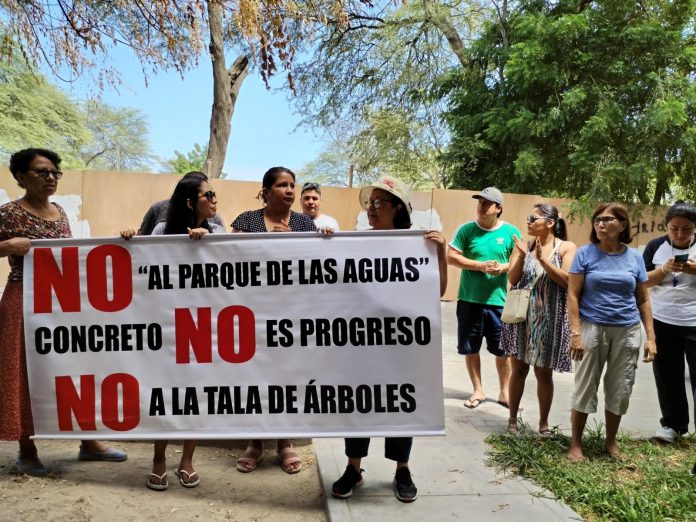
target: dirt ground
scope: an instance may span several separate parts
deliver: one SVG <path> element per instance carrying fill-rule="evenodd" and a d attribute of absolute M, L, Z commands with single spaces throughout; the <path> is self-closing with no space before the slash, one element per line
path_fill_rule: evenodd
<path fill-rule="evenodd" d="M 180 458 L 181 444 L 172 442 L 167 449 L 169 489 L 161 492 L 146 489 L 145 482 L 151 466 L 153 447 L 151 443 L 131 442 L 115 442 L 110 444 L 129 453 L 128 460 L 120 463 L 82 462 L 77 460 L 79 441 L 37 441 L 40 457 L 49 470 L 49 477 L 39 478 L 18 475 L 14 464 L 17 452 L 17 443 L 0 441 L 0 521 L 97 521 L 118 520 L 133 521 L 166 519 L 170 521 L 188 520 L 290 522 L 317 522 L 326 520 L 323 496 L 312 446 L 309 440 L 294 441 L 297 452 L 303 460 L 303 471 L 294 475 L 285 474 L 276 463 L 274 443 L 269 441 L 264 457 L 255 472 L 244 474 L 235 469 L 236 458 L 244 452 L 239 442 L 201 442 L 195 452 L 194 464 L 201 477 L 201 483 L 197 488 L 187 489 L 180 486 L 173 471 Z"/>

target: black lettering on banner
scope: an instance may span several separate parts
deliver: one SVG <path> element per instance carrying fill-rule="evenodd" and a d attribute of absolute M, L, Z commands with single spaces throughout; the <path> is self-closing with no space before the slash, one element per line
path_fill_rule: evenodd
<path fill-rule="evenodd" d="M 311 345 L 319 347 L 338 346 L 396 346 L 409 347 L 415 345 L 425 346 L 431 343 L 431 331 L 429 318 L 421 315 L 414 320 L 406 316 L 401 317 L 386 317 L 382 318 L 372 317 L 362 318 L 358 317 L 348 318 L 339 317 L 331 320 L 324 318 L 301 318 L 299 325 L 299 345 L 304 347 Z M 277 347 L 275 322 L 282 324 L 284 320 L 277 321 L 273 320 L 267 327 L 267 334 L 269 341 L 269 346 Z M 291 322 L 288 322 L 288 343 L 282 345 L 288 347 L 292 346 Z"/>
<path fill-rule="evenodd" d="M 45 327 L 38 327 L 34 334 L 34 343 L 37 354 L 46 355 L 52 352 L 57 354 L 97 352 L 125 352 L 149 350 L 156 351 L 162 348 L 162 332 L 161 327 L 158 323 L 140 324 L 97 325 L 84 325 L 58 326 L 52 329 Z"/>
<path fill-rule="evenodd" d="M 400 394 L 403 401 L 400 406 L 402 411 L 406 413 L 413 413 L 416 409 L 416 401 L 412 394 L 415 394 L 415 385 L 408 383 L 401 385 L 400 389 Z"/>
<path fill-rule="evenodd" d="M 292 262 L 289 260 L 285 260 L 281 261 L 267 261 L 266 265 L 267 271 L 267 286 L 276 286 L 281 285 L 285 286 L 293 284 L 292 277 Z"/>
<path fill-rule="evenodd" d="M 172 415 L 199 415 L 199 410 L 196 390 L 195 387 L 188 387 L 184 388 L 183 405 L 181 405 L 180 388 L 174 387 L 172 390 Z"/>
<path fill-rule="evenodd" d="M 267 338 L 267 346 L 272 348 L 280 346 L 284 347 L 288 347 L 292 346 L 294 341 L 291 329 L 292 327 L 292 321 L 288 319 L 282 319 L 280 320 L 267 320 L 266 328 Z"/>
<path fill-rule="evenodd" d="M 335 259 L 328 258 L 323 261 L 319 259 L 303 260 L 298 260 L 298 282 L 303 285 L 310 284 L 333 284 L 337 282 L 338 276 L 336 269 L 337 263 Z"/>
<path fill-rule="evenodd" d="M 169 271 L 169 265 L 151 265 L 148 271 L 148 267 L 140 267 L 148 273 L 148 290 L 153 290 L 172 289 L 174 285 L 170 282 Z"/>
<path fill-rule="evenodd" d="M 153 388 L 151 392 L 150 404 L 149 411 L 149 416 L 161 416 L 166 415 L 165 403 L 163 395 L 162 388 Z"/>

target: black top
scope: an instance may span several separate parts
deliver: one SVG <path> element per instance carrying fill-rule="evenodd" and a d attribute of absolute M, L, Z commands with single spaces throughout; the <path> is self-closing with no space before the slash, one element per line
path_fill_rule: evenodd
<path fill-rule="evenodd" d="M 266 228 L 263 212 L 263 208 L 258 210 L 246 211 L 239 215 L 231 225 L 234 230 L 251 233 L 256 232 L 269 232 Z M 291 210 L 288 226 L 294 232 L 307 232 L 316 231 L 317 229 L 312 219 L 308 216 Z"/>

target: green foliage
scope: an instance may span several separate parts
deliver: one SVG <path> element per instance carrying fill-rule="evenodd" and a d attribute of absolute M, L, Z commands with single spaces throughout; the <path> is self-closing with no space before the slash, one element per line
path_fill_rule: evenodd
<path fill-rule="evenodd" d="M 696 519 L 696 478 L 690 473 L 696 459 L 696 438 L 688 437 L 672 445 L 666 446 L 644 440 L 635 440 L 625 437 L 618 439 L 622 457 L 614 460 L 606 456 L 601 426 L 586 432 L 582 442 L 586 459 L 583 463 L 571 464 L 567 458 L 568 438 L 558 433 L 548 438 L 541 438 L 525 424 L 519 437 L 508 434 L 491 436 L 486 440 L 492 448 L 488 459 L 493 465 L 531 479 L 550 491 L 587 520 L 596 521 L 620 520 L 629 522 L 660 521 L 683 521 Z"/>
<path fill-rule="evenodd" d="M 445 160 L 456 186 L 469 188 L 495 184 L 503 190 L 590 200 L 617 200 L 656 204 L 664 203 L 674 194 L 696 197 L 696 105 L 694 17 L 694 0 L 650 0 L 643 2 L 620 0 L 593 2 L 527 0 L 516 3 L 507 20 L 490 22 L 469 49 L 470 65 L 439 79 L 440 96 L 449 97 L 450 109 L 446 118 L 452 132 L 452 141 Z"/>
<path fill-rule="evenodd" d="M 49 83 L 41 76 L 18 62 L 0 63 L 0 155 L 6 160 L 12 152 L 28 147 L 39 147 L 53 149 L 61 154 L 64 168 L 79 168 L 84 165 L 77 151 L 91 138 L 78 106 L 62 91 Z"/>
<path fill-rule="evenodd" d="M 208 153 L 208 145 L 202 146 L 195 142 L 193 149 L 185 154 L 175 150 L 174 153 L 174 158 L 167 161 L 167 165 L 175 172 L 181 174 L 185 174 L 191 171 L 203 171 Z"/>
<path fill-rule="evenodd" d="M 83 112 L 86 125 L 92 136 L 92 140 L 80 149 L 80 154 L 87 168 L 95 170 L 133 171 L 138 170 L 148 172 L 152 158 L 147 137 L 148 133 L 148 124 L 145 115 L 137 109 L 129 108 L 118 108 L 110 106 L 97 100 L 90 100 L 84 104 Z"/>
<path fill-rule="evenodd" d="M 468 35 L 479 18 L 478 2 L 455 0 L 437 2 L 427 1 L 399 4 L 383 0 L 352 14 L 344 21 L 331 20 L 318 26 L 310 49 L 299 55 L 292 72 L 298 96 L 292 100 L 305 118 L 304 123 L 320 127 L 331 137 L 338 137 L 347 145 L 354 164 L 362 177 L 368 178 L 382 172 L 401 177 L 415 186 L 444 187 L 450 183 L 437 159 L 448 143 L 450 133 L 439 117 L 445 107 L 441 99 L 431 97 L 431 86 L 439 76 L 458 62 L 445 36 L 432 17 L 450 17 L 460 34 Z"/>
<path fill-rule="evenodd" d="M 0 157 L 7 159 L 12 152 L 28 147 L 38 147 L 52 149 L 59 153 L 63 160 L 62 167 L 68 169 L 147 170 L 151 157 L 147 137 L 148 130 L 145 116 L 137 110 L 128 108 L 118 109 L 94 100 L 81 104 L 50 83 L 41 75 L 18 61 L 0 64 Z"/>

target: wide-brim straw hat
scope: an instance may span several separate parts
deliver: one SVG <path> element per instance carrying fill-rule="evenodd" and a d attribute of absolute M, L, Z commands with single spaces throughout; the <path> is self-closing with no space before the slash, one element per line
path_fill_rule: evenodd
<path fill-rule="evenodd" d="M 362 207 L 366 209 L 366 203 L 374 189 L 380 189 L 392 195 L 400 200 L 407 210 L 409 214 L 412 213 L 412 206 L 410 202 L 410 189 L 408 185 L 400 179 L 389 176 L 381 176 L 377 181 L 361 189 L 359 195 L 359 200 Z"/>

